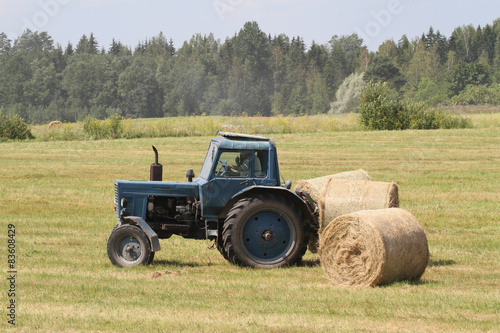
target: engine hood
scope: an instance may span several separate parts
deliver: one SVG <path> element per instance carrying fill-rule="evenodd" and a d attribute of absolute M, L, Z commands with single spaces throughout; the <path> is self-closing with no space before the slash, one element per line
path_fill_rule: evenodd
<path fill-rule="evenodd" d="M 146 194 L 150 196 L 185 197 L 198 197 L 200 185 L 197 181 L 189 182 L 153 181 L 141 181 L 119 180 L 115 181 L 115 187 L 118 191 L 119 196 L 143 196 Z"/>

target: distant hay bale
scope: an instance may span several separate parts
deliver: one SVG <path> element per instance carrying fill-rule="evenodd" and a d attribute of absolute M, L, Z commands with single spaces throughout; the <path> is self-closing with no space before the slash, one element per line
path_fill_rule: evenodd
<path fill-rule="evenodd" d="M 48 126 L 49 129 L 55 128 L 59 127 L 63 125 L 61 121 L 53 121 L 49 123 Z"/>
<path fill-rule="evenodd" d="M 328 279 L 336 286 L 346 287 L 351 286 L 375 286 L 403 280 L 418 280 L 424 272 L 429 262 L 429 252 L 427 239 L 424 231 L 416 219 L 411 213 L 399 208 L 392 208 L 388 209 L 360 211 L 338 217 L 324 230 L 320 237 L 319 257 L 323 269 Z"/>

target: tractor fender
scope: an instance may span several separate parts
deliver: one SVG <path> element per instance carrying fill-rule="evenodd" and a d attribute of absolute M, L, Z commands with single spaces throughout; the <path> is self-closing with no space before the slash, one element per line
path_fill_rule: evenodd
<path fill-rule="evenodd" d="M 303 199 L 293 192 L 284 187 L 278 186 L 265 186 L 253 185 L 255 186 L 250 186 L 241 191 L 236 194 L 228 201 L 218 217 L 220 219 L 225 219 L 229 211 L 234 205 L 238 201 L 243 198 L 257 195 L 261 193 L 265 194 L 268 193 L 275 193 L 293 202 L 300 209 L 302 213 L 306 223 L 310 224 L 313 220 L 311 216 L 311 213 L 308 208 L 306 203 Z"/>
<path fill-rule="evenodd" d="M 138 226 L 146 235 L 150 241 L 151 247 L 151 251 L 154 252 L 161 250 L 161 249 L 158 236 L 152 229 L 144 220 L 143 218 L 136 216 L 123 216 L 122 219 L 122 224 L 129 224 Z"/>

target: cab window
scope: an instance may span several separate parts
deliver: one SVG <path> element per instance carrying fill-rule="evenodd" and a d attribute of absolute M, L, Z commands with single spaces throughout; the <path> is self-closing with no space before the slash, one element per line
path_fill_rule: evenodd
<path fill-rule="evenodd" d="M 230 151 L 232 152 L 222 152 L 217 162 L 215 174 L 216 177 L 233 177 L 237 178 L 248 177 L 249 173 L 249 160 L 244 158 L 250 154 L 247 153 Z"/>
<path fill-rule="evenodd" d="M 267 176 L 267 172 L 268 168 L 267 165 L 268 155 L 268 151 L 257 151 L 256 153 L 255 151 L 254 171 L 256 179 L 257 178 L 264 178 Z"/>
<path fill-rule="evenodd" d="M 215 177 L 236 178 L 249 178 L 249 175 L 253 174 L 255 178 L 263 178 L 266 176 L 267 162 L 265 151 L 261 154 L 257 152 L 239 151 L 232 151 L 230 152 L 222 152 L 217 162 L 215 169 Z M 260 158 L 259 155 L 263 155 Z"/>

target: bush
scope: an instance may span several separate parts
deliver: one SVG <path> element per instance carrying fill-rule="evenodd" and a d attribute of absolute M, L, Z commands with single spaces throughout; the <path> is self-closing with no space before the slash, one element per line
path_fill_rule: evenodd
<path fill-rule="evenodd" d="M 44 126 L 36 132 L 38 140 L 43 141 L 70 141 L 83 140 L 85 139 L 85 135 L 82 130 L 82 127 L 77 123 L 66 123 L 61 126 L 54 126 L 52 127 Z"/>
<path fill-rule="evenodd" d="M 92 139 L 96 140 L 105 139 L 112 139 L 121 138 L 123 131 L 123 127 L 121 115 L 115 114 L 105 120 L 98 120 L 91 116 L 87 116 L 84 120 L 83 128 L 85 133 Z"/>
<path fill-rule="evenodd" d="M 483 85 L 468 85 L 464 90 L 460 92 L 460 94 L 453 97 L 450 102 L 451 105 L 496 105 L 500 104 L 500 94 L 498 88 L 490 87 Z"/>
<path fill-rule="evenodd" d="M 387 83 L 375 83 L 371 82 L 366 86 L 364 91 L 360 97 L 360 120 L 363 126 L 371 129 L 380 130 L 386 130 L 405 129 L 409 128 L 410 123 L 409 114 L 403 103 L 397 100 L 397 93 L 388 87 Z"/>
<path fill-rule="evenodd" d="M 379 130 L 431 129 L 446 128 L 462 128 L 471 127 L 470 121 L 461 117 L 456 117 L 442 111 L 428 111 L 426 105 L 422 103 L 416 103 L 412 101 L 402 101 L 397 99 L 397 93 L 394 89 L 390 89 L 386 83 L 369 83 L 360 97 L 360 120 L 362 125 L 370 129 Z"/>
<path fill-rule="evenodd" d="M 33 139 L 34 137 L 31 132 L 29 125 L 24 122 L 22 118 L 15 114 L 9 117 L 0 112 L 0 137 L 6 139 L 22 140 L 29 139 Z"/>

